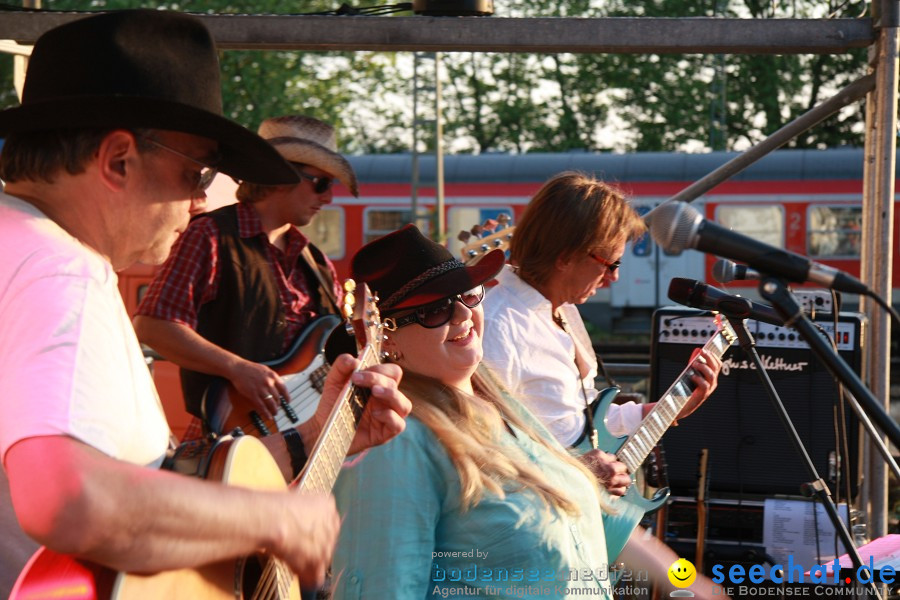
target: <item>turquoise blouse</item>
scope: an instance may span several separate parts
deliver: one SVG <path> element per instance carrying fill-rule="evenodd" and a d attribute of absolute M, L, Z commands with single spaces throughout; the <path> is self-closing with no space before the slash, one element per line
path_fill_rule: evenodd
<path fill-rule="evenodd" d="M 334 491 L 343 522 L 333 566 L 334 600 L 354 599 L 491 598 L 611 598 L 606 546 L 601 512 L 589 479 L 514 427 L 515 435 L 506 436 L 505 442 L 518 447 L 532 462 L 540 465 L 549 481 L 579 503 L 581 515 L 573 516 L 546 509 L 542 501 L 531 491 L 508 490 L 505 500 L 487 492 L 481 502 L 463 513 L 460 504 L 460 479 L 446 451 L 424 424 L 411 416 L 403 433 L 386 445 L 371 449 L 341 471 Z M 510 402 L 525 422 L 562 451 L 553 438 L 520 403 Z"/>

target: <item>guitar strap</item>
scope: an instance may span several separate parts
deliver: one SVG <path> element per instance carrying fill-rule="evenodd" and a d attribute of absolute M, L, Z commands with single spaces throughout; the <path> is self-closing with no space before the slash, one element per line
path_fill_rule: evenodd
<path fill-rule="evenodd" d="M 310 244 L 307 244 L 301 252 L 302 257 L 315 275 L 319 282 L 320 294 L 322 301 L 323 309 L 326 298 L 331 306 L 332 314 L 340 316 L 341 312 L 338 306 L 337 299 L 334 294 L 331 273 L 327 270 L 327 266 L 319 263 L 313 255 L 310 249 Z"/>
<path fill-rule="evenodd" d="M 568 324 L 562 314 L 558 313 L 553 315 L 554 322 L 567 334 L 572 341 L 575 349 L 574 358 L 579 384 L 581 388 L 584 402 L 585 428 L 577 443 L 586 436 L 590 439 L 591 446 L 594 450 L 598 448 L 598 433 L 595 426 L 593 418 L 593 411 L 587 396 L 586 390 L 584 386 L 584 378 L 589 372 L 589 362 L 583 354 L 584 350 L 576 337 L 569 328 Z"/>

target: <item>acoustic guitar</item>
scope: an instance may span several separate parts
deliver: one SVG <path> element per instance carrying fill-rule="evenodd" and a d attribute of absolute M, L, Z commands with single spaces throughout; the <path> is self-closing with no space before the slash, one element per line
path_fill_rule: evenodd
<path fill-rule="evenodd" d="M 201 598 L 212 600 L 301 600 L 299 582 L 282 561 L 268 555 L 255 555 L 208 565 L 194 569 L 183 569 L 151 574 L 120 573 L 42 548 L 29 561 L 13 588 L 10 600 L 32 600 L 52 598 L 56 600 L 145 600 L 149 599 L 190 600 Z M 300 492 L 329 492 L 333 487 L 369 397 L 369 390 L 347 383 L 334 406 L 301 474 L 289 486 Z M 212 448 L 205 479 L 257 489 L 285 490 L 286 485 L 278 465 L 260 440 L 250 436 L 225 436 Z M 349 294 L 344 310 L 351 321 L 360 351 L 360 370 L 380 362 L 382 331 L 375 300 L 364 283 Z"/>

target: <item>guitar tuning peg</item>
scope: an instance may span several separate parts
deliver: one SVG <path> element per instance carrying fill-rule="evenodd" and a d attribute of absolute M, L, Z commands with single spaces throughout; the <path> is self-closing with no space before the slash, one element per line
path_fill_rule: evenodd
<path fill-rule="evenodd" d="M 482 226 L 477 224 L 471 228 L 471 232 L 473 236 L 474 235 L 479 238 L 481 237 L 484 231 Z"/>
<path fill-rule="evenodd" d="M 468 242 L 472 235 L 469 231 L 462 230 L 458 235 L 456 238 L 464 243 Z"/>
<path fill-rule="evenodd" d="M 349 278 L 345 280 L 343 285 L 344 291 L 351 295 L 355 291 L 356 283 L 353 279 Z"/>
<path fill-rule="evenodd" d="M 511 220 L 511 216 L 506 213 L 500 213 L 497 217 L 497 221 L 498 221 L 500 225 L 505 227 Z"/>
<path fill-rule="evenodd" d="M 493 219 L 487 219 L 482 226 L 484 230 L 492 232 L 496 229 L 498 225 L 498 221 Z"/>

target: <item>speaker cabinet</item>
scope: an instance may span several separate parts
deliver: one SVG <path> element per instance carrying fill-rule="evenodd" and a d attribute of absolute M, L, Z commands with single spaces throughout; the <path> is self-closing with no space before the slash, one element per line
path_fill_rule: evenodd
<path fill-rule="evenodd" d="M 702 448 L 709 448 L 709 491 L 743 494 L 799 494 L 801 485 L 811 479 L 750 360 L 736 343 L 723 357 L 724 362 L 717 389 L 699 410 L 668 431 L 663 438 L 670 487 L 675 494 L 692 495 L 697 485 L 698 456 Z M 794 330 L 748 320 L 748 326 L 757 343 L 757 350 L 776 389 L 819 474 L 834 492 L 840 464 L 840 496 L 845 495 L 845 478 L 849 478 L 852 496 L 856 496 L 859 470 L 858 421 L 851 408 L 845 404 L 841 418 L 838 386 L 831 374 Z M 654 312 L 651 351 L 651 398 L 659 398 L 686 367 L 693 349 L 702 345 L 716 332 L 713 317 L 707 312 L 676 308 L 663 308 Z M 839 353 L 858 374 L 861 368 L 861 348 L 865 334 L 864 317 L 856 313 L 839 313 L 837 341 Z M 835 328 L 830 314 L 815 322 L 830 335 Z M 848 453 L 844 454 L 837 437 L 846 431 Z M 846 428 L 837 427 L 841 419 Z"/>

